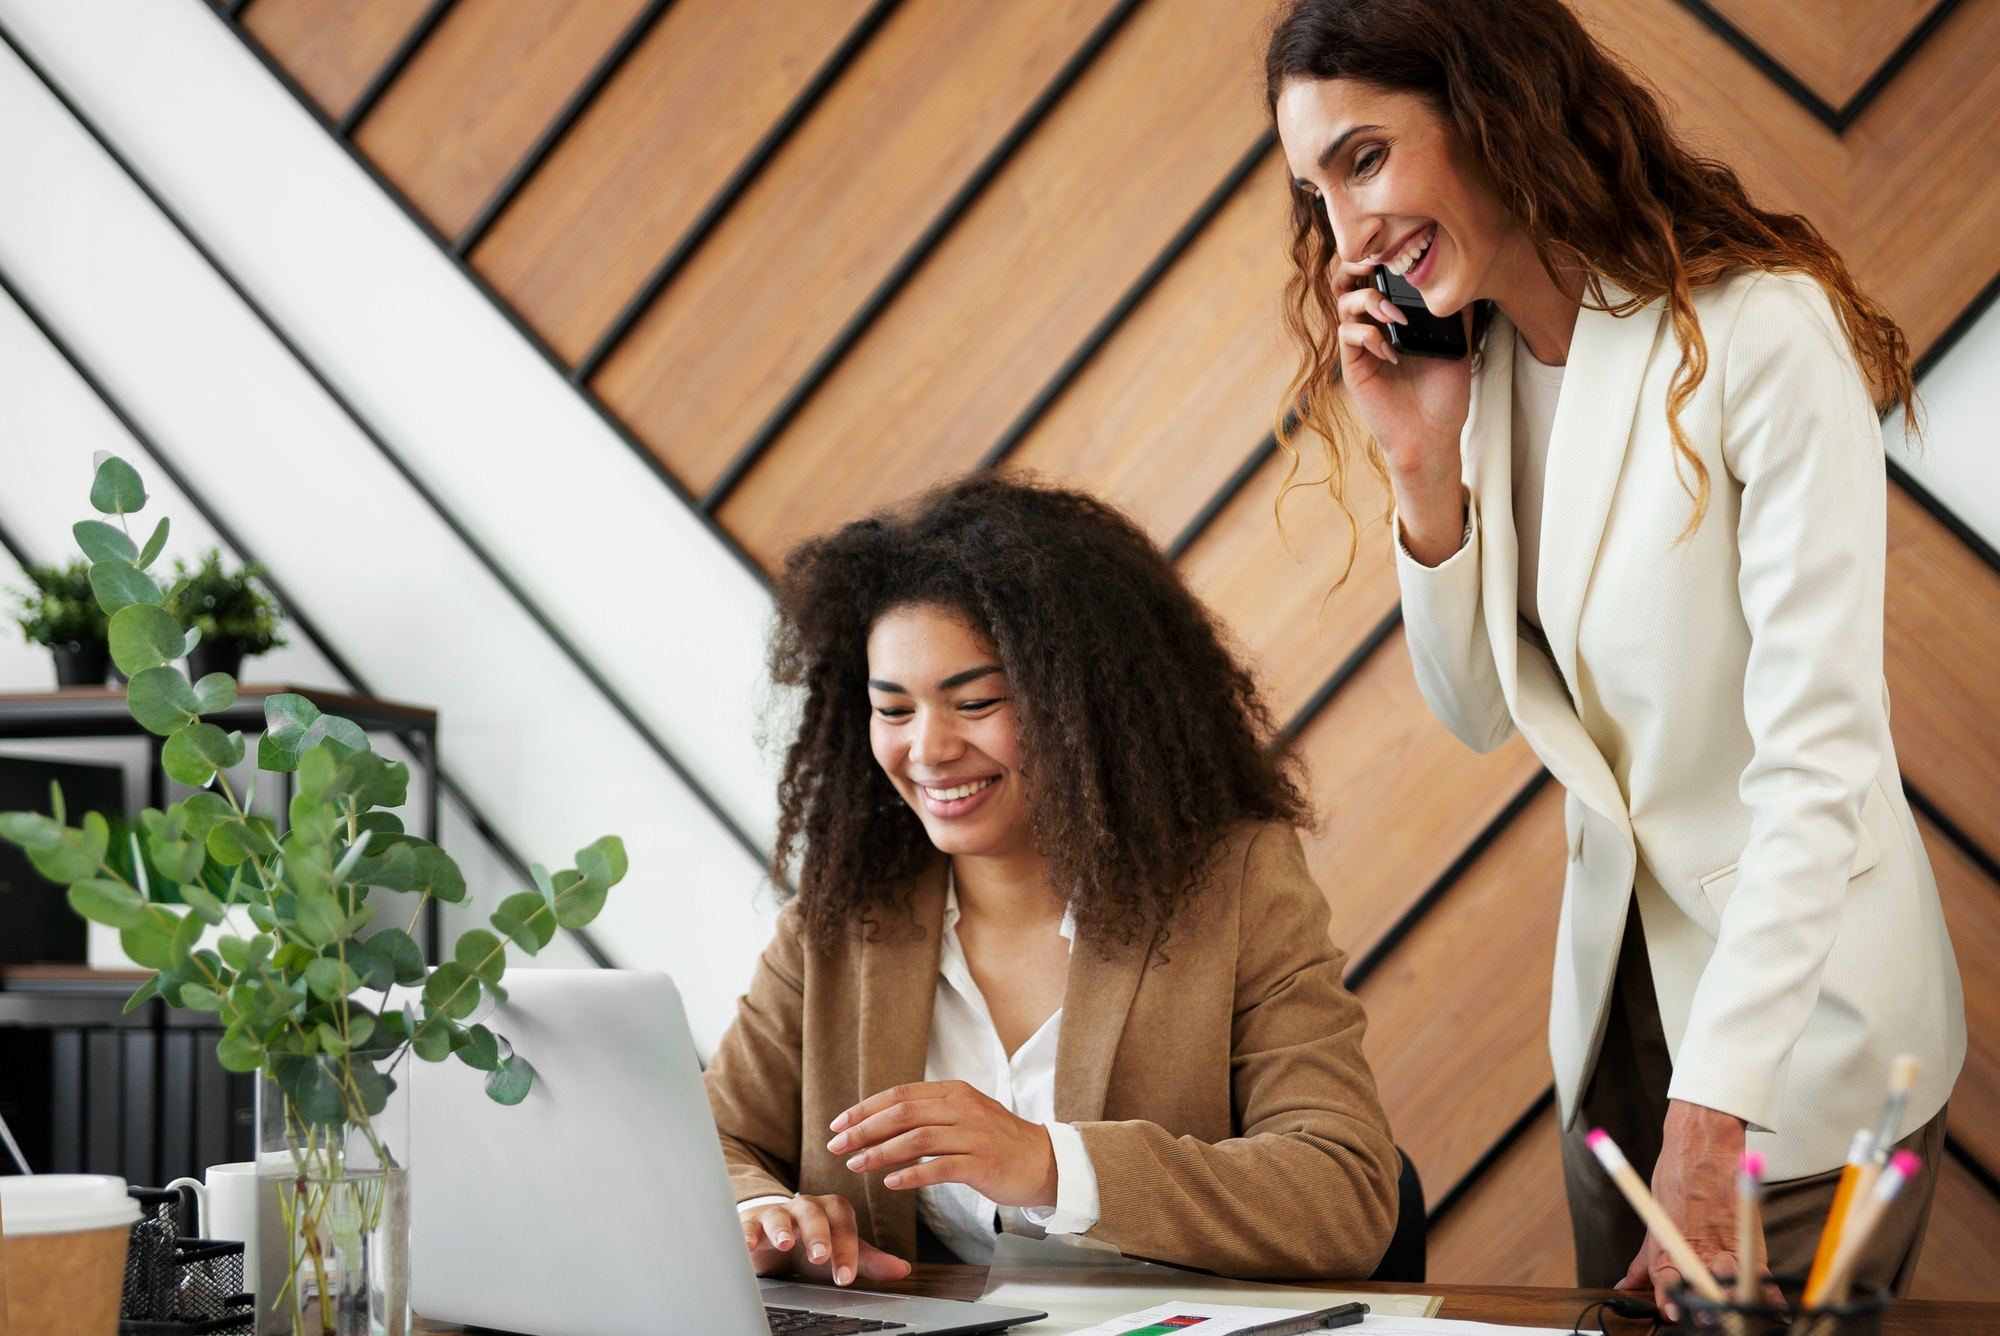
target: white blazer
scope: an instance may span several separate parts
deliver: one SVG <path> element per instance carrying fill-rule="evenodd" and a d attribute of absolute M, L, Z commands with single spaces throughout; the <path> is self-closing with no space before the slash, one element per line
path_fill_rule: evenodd
<path fill-rule="evenodd" d="M 1855 1129 L 1875 1125 L 1893 1055 L 1913 1052 L 1924 1064 L 1899 1136 L 1920 1127 L 1943 1106 L 1961 1067 L 1966 1043 L 1960 982 L 1931 871 L 1899 780 L 1882 665 L 1886 483 L 1880 423 L 1833 307 L 1812 279 L 1750 271 L 1696 291 L 1710 369 L 1681 419 L 1713 482 L 1709 511 L 1690 541 L 1675 543 L 1693 508 L 1676 472 L 1665 402 L 1679 354 L 1660 302 L 1620 319 L 1588 308 L 1579 315 L 1550 442 L 1537 593 L 1550 655 L 1519 636 L 1510 473 L 1513 328 L 1497 315 L 1486 333 L 1461 444 L 1471 523 L 1464 548 L 1434 569 L 1397 554 L 1408 638 L 1422 694 L 1450 731 L 1481 752 L 1520 732 L 1566 790 L 1569 858 L 1558 931 L 1549 1038 L 1564 1126 L 1572 1124 L 1596 1054 L 1628 907 L 1636 893 L 1674 1071 L 1669 1095 L 1745 1118 L 1774 1178 L 1794 1178 L 1839 1166 Z"/>

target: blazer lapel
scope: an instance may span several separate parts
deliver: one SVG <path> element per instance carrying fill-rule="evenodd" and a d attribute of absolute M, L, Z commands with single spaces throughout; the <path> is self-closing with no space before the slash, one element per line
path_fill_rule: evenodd
<path fill-rule="evenodd" d="M 906 919 L 891 916 L 863 940 L 860 952 L 858 1074 L 857 1100 L 896 1085 L 924 1080 L 939 965 L 947 865 L 941 857 L 917 877 Z M 863 1175 L 865 1195 L 874 1222 L 873 1239 L 876 1245 L 905 1256 L 914 1256 L 916 1219 L 914 1194 L 886 1189 L 879 1172 Z"/>
<path fill-rule="evenodd" d="M 1095 943 L 1079 939 L 1074 943 L 1065 991 L 1055 1082 L 1055 1116 L 1060 1122 L 1099 1121 L 1103 1117 L 1112 1065 L 1156 934 L 1146 933 L 1130 945 L 1114 945 L 1108 955 Z"/>
<path fill-rule="evenodd" d="M 1479 513 L 1481 594 L 1487 630 L 1504 695 L 1517 718 L 1517 628 L 1518 538 L 1514 524 L 1512 486 L 1512 367 L 1515 339 L 1514 326 L 1495 309 L 1483 340 L 1481 358 L 1462 439 L 1465 479 Z"/>
<path fill-rule="evenodd" d="M 1623 318 L 1586 307 L 1579 314 L 1550 441 L 1537 585 L 1542 627 L 1558 666 L 1573 696 L 1578 687 L 1577 658 L 1581 611 L 1631 437 L 1644 379 L 1662 326 L 1660 306 L 1650 304 Z M 1607 284 L 1605 295 L 1614 304 L 1629 296 Z"/>

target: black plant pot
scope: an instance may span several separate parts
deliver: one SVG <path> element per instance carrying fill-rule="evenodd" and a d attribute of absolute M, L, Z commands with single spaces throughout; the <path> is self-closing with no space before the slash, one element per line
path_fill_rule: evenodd
<path fill-rule="evenodd" d="M 71 644 L 51 646 L 55 666 L 58 687 L 105 685 L 111 665 L 108 646 L 103 644 Z"/>
<path fill-rule="evenodd" d="M 209 642 L 205 640 L 197 644 L 187 658 L 191 678 L 196 681 L 211 673 L 222 672 L 237 678 L 247 651 L 241 642 Z"/>

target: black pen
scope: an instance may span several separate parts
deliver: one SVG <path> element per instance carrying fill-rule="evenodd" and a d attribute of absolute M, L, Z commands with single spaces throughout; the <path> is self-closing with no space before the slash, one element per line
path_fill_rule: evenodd
<path fill-rule="evenodd" d="M 1366 1303 L 1352 1302 L 1295 1317 L 1238 1329 L 1236 1336 L 1294 1336 L 1298 1334 L 1338 1328 L 1357 1323 L 1370 1311 Z"/>

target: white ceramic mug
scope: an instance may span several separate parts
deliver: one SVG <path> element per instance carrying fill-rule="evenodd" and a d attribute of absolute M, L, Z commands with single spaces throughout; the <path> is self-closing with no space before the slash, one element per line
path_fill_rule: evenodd
<path fill-rule="evenodd" d="M 198 1205 L 198 1219 L 191 1224 L 195 1234 L 204 1239 L 244 1242 L 245 1289 L 255 1292 L 257 1272 L 257 1166 L 253 1161 L 211 1165 L 205 1172 L 205 1183 L 186 1177 L 167 1184 L 168 1191 L 185 1186 L 193 1189 Z"/>

